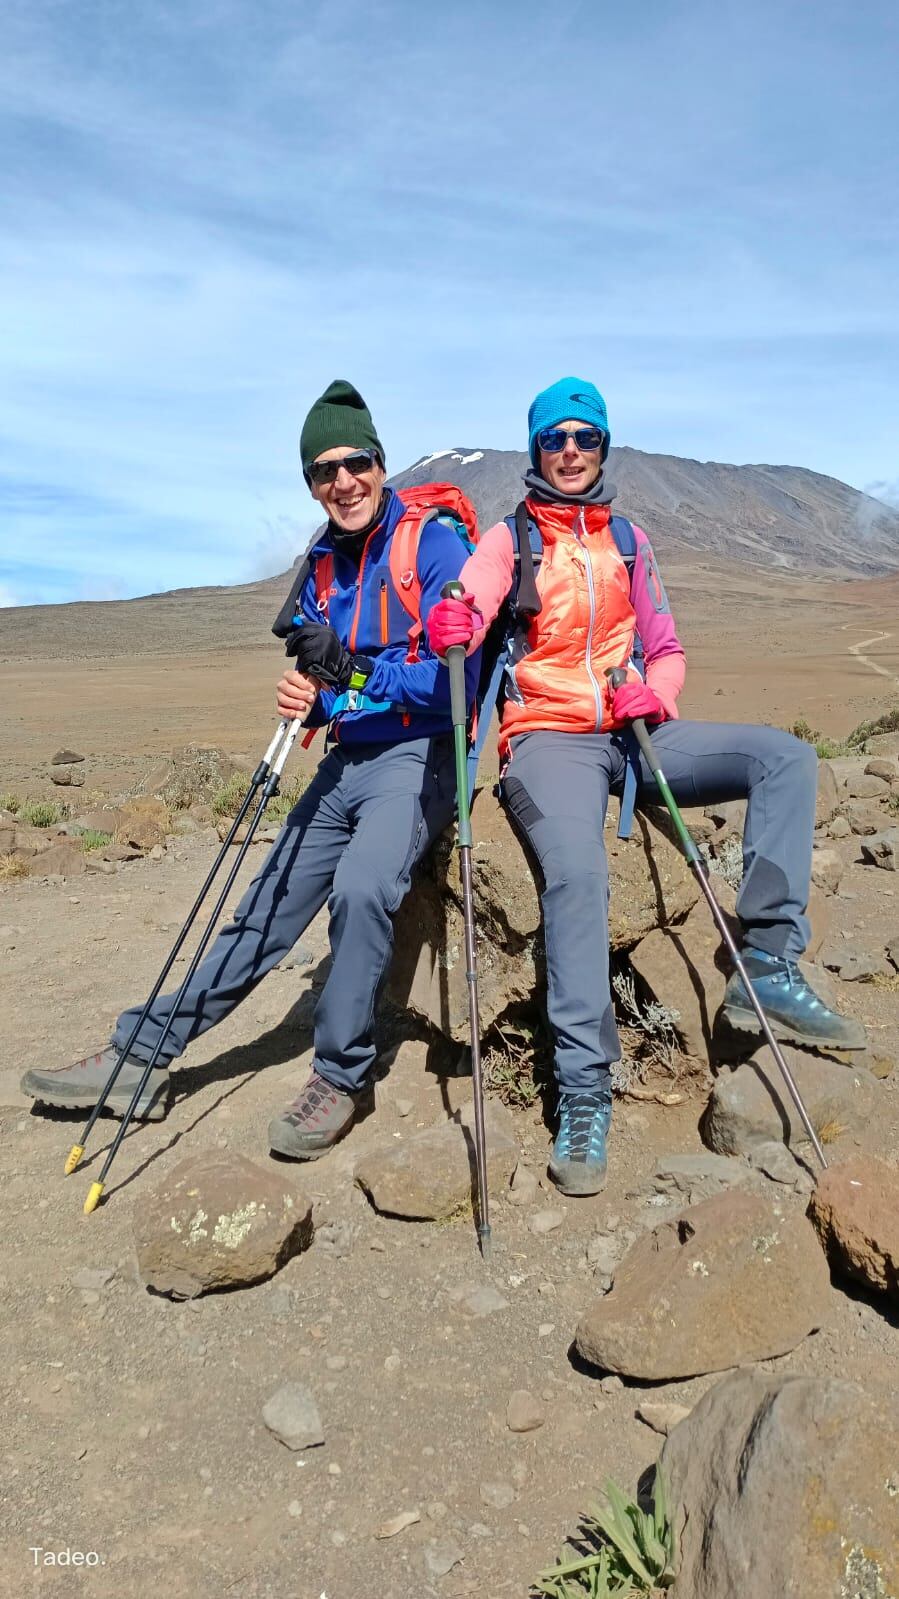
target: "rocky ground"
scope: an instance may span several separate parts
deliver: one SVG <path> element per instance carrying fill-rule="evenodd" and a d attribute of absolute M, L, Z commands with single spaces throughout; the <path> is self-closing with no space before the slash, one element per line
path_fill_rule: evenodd
<path fill-rule="evenodd" d="M 834 1278 L 806 1215 L 812 1161 L 795 1125 L 786 1154 L 776 1080 L 764 1067 L 722 1068 L 714 1088 L 689 1053 L 666 1074 L 648 1072 L 616 1106 L 608 1190 L 593 1200 L 563 1199 L 544 1176 L 551 1135 L 539 1103 L 497 1115 L 492 1260 L 481 1260 L 464 1195 L 469 1179 L 462 1132 L 444 1162 L 419 1159 L 419 1135 L 446 1123 L 471 1098 L 470 1078 L 447 1074 L 448 1053 L 394 1013 L 382 1019 L 383 1069 L 374 1111 L 329 1158 L 304 1169 L 269 1159 L 265 1125 L 306 1075 L 314 994 L 326 968 L 326 927 L 321 920 L 229 1022 L 193 1046 L 176 1076 L 168 1119 L 134 1127 L 114 1166 L 103 1206 L 88 1218 L 81 1205 L 117 1123 L 104 1120 L 77 1175 L 61 1175 L 82 1118 L 38 1111 L 18 1093 L 20 1072 L 99 1047 L 119 1009 L 147 992 L 211 859 L 218 839 L 202 807 L 189 827 L 128 842 L 136 813 L 126 804 L 114 834 L 126 842 L 90 863 L 67 838 L 54 842 L 85 868 L 66 878 L 42 872 L 0 882 L 0 934 L 5 990 L 0 1106 L 5 1311 L 0 1336 L 5 1405 L 2 1591 L 142 1596 L 160 1582 L 172 1596 L 253 1599 L 449 1599 L 466 1594 L 520 1596 L 553 1560 L 610 1474 L 632 1495 L 672 1423 L 738 1364 L 773 1380 L 785 1374 L 852 1380 L 877 1394 L 897 1355 L 896 1251 L 866 1218 L 867 1254 L 829 1240 Z M 886 847 L 876 864 L 871 842 L 890 833 L 897 755 L 888 749 L 834 767 L 822 784 L 817 947 L 842 1008 L 866 1023 L 871 1047 L 860 1063 L 791 1054 L 833 1165 L 876 1155 L 895 1161 L 899 1108 L 893 1064 L 899 1044 L 899 877 Z M 181 1300 L 147 1290 L 153 1194 L 165 1185 L 164 1215 L 185 1158 L 216 1157 L 247 1204 L 255 1179 L 227 1163 L 240 1154 L 276 1176 L 301 1218 L 287 1263 L 258 1285 Z M 377 1209 L 379 1172 L 393 1209 L 439 1165 L 446 1177 L 429 1220 L 402 1219 Z M 723 850 L 732 816 L 701 819 Z M 661 1298 L 673 1311 L 671 1334 L 657 1335 Z M 669 961 L 656 960 L 657 987 L 673 982 Z M 62 1565 L 63 1550 L 91 1559 Z"/>

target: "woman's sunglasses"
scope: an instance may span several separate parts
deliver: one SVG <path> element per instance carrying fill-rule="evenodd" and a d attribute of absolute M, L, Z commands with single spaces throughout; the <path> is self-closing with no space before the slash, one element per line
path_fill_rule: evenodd
<path fill-rule="evenodd" d="M 338 459 L 312 462 L 308 468 L 308 474 L 311 482 L 318 486 L 333 483 L 342 467 L 352 475 L 358 477 L 371 470 L 375 460 L 376 452 L 372 450 L 360 450 Z"/>
<path fill-rule="evenodd" d="M 599 429 L 592 427 L 584 427 L 570 432 L 560 428 L 546 428 L 538 432 L 536 442 L 541 450 L 549 454 L 555 454 L 563 451 L 569 439 L 573 439 L 580 452 L 588 453 L 601 449 L 605 443 L 606 435 Z"/>

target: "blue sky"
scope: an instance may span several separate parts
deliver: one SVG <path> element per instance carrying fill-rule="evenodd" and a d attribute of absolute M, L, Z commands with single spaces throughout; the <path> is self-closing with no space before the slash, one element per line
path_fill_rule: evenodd
<path fill-rule="evenodd" d="M 352 379 L 370 403 L 393 470 L 441 447 L 523 447 L 526 408 L 535 390 L 570 370 L 594 379 L 606 394 L 615 442 L 704 459 L 802 464 L 893 497 L 899 486 L 899 227 L 895 69 L 899 16 L 891 0 L 856 4 L 706 0 L 448 2 L 432 9 L 406 0 L 140 0 L 6 0 L 0 25 L 0 116 L 5 194 L 0 235 L 0 603 L 17 604 L 124 596 L 187 584 L 238 581 L 283 569 L 317 519 L 298 470 L 297 437 L 307 406 L 335 375 Z"/>

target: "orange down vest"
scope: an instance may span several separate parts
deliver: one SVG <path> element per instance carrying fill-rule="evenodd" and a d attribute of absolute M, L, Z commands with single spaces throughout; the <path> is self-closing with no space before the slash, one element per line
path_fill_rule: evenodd
<path fill-rule="evenodd" d="M 536 579 L 542 609 L 529 625 L 508 680 L 500 731 L 499 752 L 501 760 L 507 758 L 510 740 L 520 733 L 541 729 L 580 733 L 609 731 L 616 725 L 611 714 L 607 668 L 625 665 L 631 660 L 637 621 L 630 599 L 630 578 L 609 527 L 611 507 L 549 505 L 530 498 L 526 501 L 528 515 L 538 524 L 544 549 Z"/>

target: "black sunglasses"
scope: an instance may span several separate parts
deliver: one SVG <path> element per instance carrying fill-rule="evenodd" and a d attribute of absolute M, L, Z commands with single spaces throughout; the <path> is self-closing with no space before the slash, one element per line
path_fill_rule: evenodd
<path fill-rule="evenodd" d="M 366 449 L 357 451 L 338 459 L 312 462 L 308 468 L 308 474 L 311 482 L 317 485 L 329 484 L 334 482 L 341 468 L 345 468 L 351 475 L 358 477 L 373 468 L 377 453 L 373 450 Z"/>
<path fill-rule="evenodd" d="M 573 439 L 580 451 L 588 453 L 601 449 L 605 443 L 606 435 L 600 430 L 594 427 L 585 427 L 570 431 L 559 428 L 545 428 L 538 433 L 536 441 L 540 449 L 546 453 L 553 454 L 563 451 L 569 439 Z"/>

